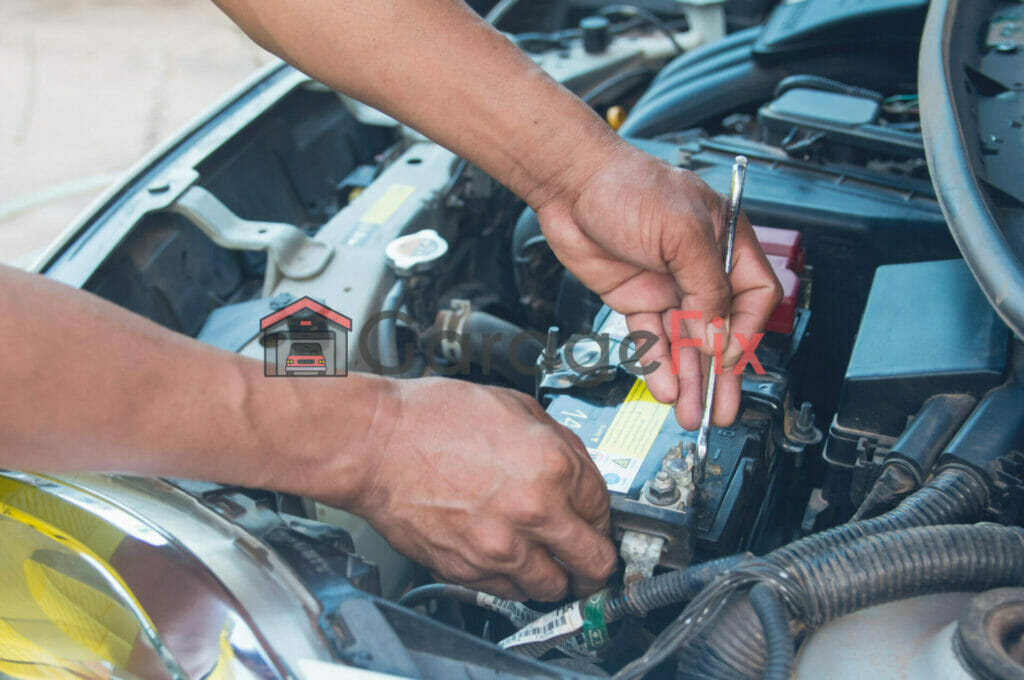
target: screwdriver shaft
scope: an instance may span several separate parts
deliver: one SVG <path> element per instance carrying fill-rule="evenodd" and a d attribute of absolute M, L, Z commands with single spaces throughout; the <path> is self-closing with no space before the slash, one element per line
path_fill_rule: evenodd
<path fill-rule="evenodd" d="M 746 174 L 747 160 L 746 156 L 736 156 L 732 171 L 727 218 L 726 248 L 724 258 L 725 275 L 731 274 L 735 235 Z M 718 357 L 713 353 L 710 362 L 703 412 L 697 442 L 697 459 L 694 466 L 696 481 L 701 482 L 705 479 L 708 454 L 712 412 L 718 372 Z"/>

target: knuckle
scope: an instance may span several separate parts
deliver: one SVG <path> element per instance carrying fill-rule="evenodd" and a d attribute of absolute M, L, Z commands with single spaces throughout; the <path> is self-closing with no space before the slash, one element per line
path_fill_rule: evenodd
<path fill-rule="evenodd" d="M 514 519 L 521 525 L 528 527 L 538 527 L 544 525 L 548 520 L 549 515 L 548 506 L 544 495 L 536 492 L 524 491 L 518 497 L 512 512 Z"/>
<path fill-rule="evenodd" d="M 576 462 L 573 457 L 563 451 L 559 451 L 559 455 L 551 455 L 545 461 L 543 476 L 548 479 L 559 482 L 573 477 L 576 471 Z M 560 449 L 563 443 L 560 439 L 558 443 Z"/>
<path fill-rule="evenodd" d="M 444 580 L 461 584 L 470 583 L 479 579 L 482 575 L 479 569 L 468 563 L 462 560 L 455 560 L 441 567 L 438 567 L 437 572 Z"/>
<path fill-rule="evenodd" d="M 492 529 L 485 531 L 477 531 L 472 537 L 472 544 L 481 557 L 492 563 L 507 564 L 515 560 L 517 550 L 517 541 L 508 531 Z"/>

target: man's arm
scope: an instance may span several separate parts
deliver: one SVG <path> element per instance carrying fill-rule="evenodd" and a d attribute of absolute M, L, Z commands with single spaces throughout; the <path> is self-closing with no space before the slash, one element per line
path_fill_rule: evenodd
<path fill-rule="evenodd" d="M 360 478 L 358 457 L 342 455 L 331 461 L 318 460 L 325 450 L 344 452 L 334 433 L 312 429 L 297 437 L 298 424 L 338 419 L 342 410 L 353 442 L 364 441 L 370 446 L 388 431 L 374 422 L 385 423 L 395 384 L 377 377 L 355 374 L 343 381 L 265 380 L 261 364 L 178 335 L 90 294 L 6 267 L 0 267 L 0 314 L 6 358 L 0 364 L 0 379 L 6 390 L 0 416 L 0 445 L 4 466 L 42 471 L 99 470 L 217 480 L 250 486 L 299 491 L 301 478 L 331 462 L 339 498 L 351 496 Z"/>
<path fill-rule="evenodd" d="M 598 116 L 536 66 L 525 54 L 459 0 L 304 0 L 301 4 L 264 0 L 214 0 L 254 41 L 332 88 L 380 109 L 460 155 L 472 161 L 535 206 L 558 194 L 577 190 L 610 152 L 615 134 Z"/>
<path fill-rule="evenodd" d="M 745 216 L 739 220 L 732 275 L 727 281 L 716 236 L 725 224 L 725 200 L 692 174 L 660 162 L 623 142 L 590 108 L 550 78 L 503 35 L 494 30 L 459 0 L 305 0 L 299 5 L 271 0 L 214 0 L 257 42 L 326 84 L 385 111 L 484 169 L 523 198 L 538 214 L 548 241 L 563 264 L 616 311 L 626 314 L 630 330 L 652 332 L 662 341 L 643 359 L 661 366 L 646 378 L 653 395 L 665 402 L 675 402 L 678 422 L 693 430 L 699 422 L 714 317 L 725 318 L 723 365 L 728 369 L 741 357 L 739 344 L 728 340 L 739 332 L 749 338 L 762 329 L 782 292 Z M 672 310 L 698 311 L 703 318 L 685 320 L 687 335 L 704 340 L 704 360 L 695 348 L 683 350 L 677 375 L 672 375 L 669 347 Z M 719 380 L 713 422 L 724 427 L 734 419 L 740 400 L 740 378 L 727 369 Z"/>
<path fill-rule="evenodd" d="M 607 576 L 616 560 L 607 538 L 608 494 L 581 441 L 521 394 L 449 381 L 401 381 L 354 375 L 343 381 L 265 380 L 261 365 L 173 334 L 86 293 L 0 267 L 0 336 L 9 352 L 0 372 L 8 391 L 0 417 L 0 465 L 41 470 L 107 470 L 201 478 L 301 493 L 364 515 L 395 547 L 434 569 L 442 577 L 510 597 L 558 598 L 566 592 L 569 573 L 585 591 Z M 261 0 L 219 0 L 222 7 L 258 41 L 325 83 L 379 107 L 476 163 L 518 193 L 537 211 L 552 248 L 566 266 L 626 317 L 631 328 L 653 331 L 662 339 L 660 352 L 647 355 L 663 364 L 647 381 L 662 401 L 676 401 L 679 421 L 693 428 L 699 415 L 702 367 L 695 349 L 684 357 L 680 376 L 670 375 L 667 337 L 672 309 L 702 310 L 706 318 L 686 327 L 695 337 L 704 337 L 705 321 L 718 314 L 748 336 L 761 328 L 778 297 L 778 285 L 745 220 L 737 233 L 733 274 L 726 282 L 715 237 L 724 203 L 697 178 L 628 147 L 584 105 L 545 75 L 509 42 L 455 0 L 305 0 L 301 4 Z M 716 402 L 715 422 L 731 422 L 739 403 L 739 377 L 724 375 Z M 740 353 L 729 346 L 725 365 Z"/>
<path fill-rule="evenodd" d="M 509 597 L 559 599 L 567 593 L 566 565 L 582 591 L 597 588 L 615 564 L 615 551 L 602 534 L 607 531 L 608 501 L 604 485 L 581 442 L 544 413 L 534 401 L 510 390 L 491 389 L 451 380 L 395 380 L 355 373 L 342 380 L 265 379 L 261 362 L 216 349 L 166 329 L 90 294 L 0 265 L 0 333 L 6 352 L 0 371 L 5 396 L 0 413 L 0 466 L 41 471 L 112 471 L 210 480 L 306 495 L 364 516 L 398 549 L 434 569 L 440 576 Z"/>

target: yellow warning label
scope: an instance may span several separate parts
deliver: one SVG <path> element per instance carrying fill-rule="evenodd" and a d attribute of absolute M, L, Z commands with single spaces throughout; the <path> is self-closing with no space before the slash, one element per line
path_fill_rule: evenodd
<path fill-rule="evenodd" d="M 384 192 L 360 217 L 360 222 L 377 225 L 384 224 L 398 209 L 411 194 L 415 191 L 415 187 L 410 185 L 394 184 L 387 188 Z"/>
<path fill-rule="evenodd" d="M 614 418 L 597 449 L 613 458 L 627 458 L 644 459 L 658 435 L 671 409 L 670 405 L 660 403 L 653 397 L 642 379 L 637 379 Z M 621 467 L 627 467 L 616 461 Z"/>

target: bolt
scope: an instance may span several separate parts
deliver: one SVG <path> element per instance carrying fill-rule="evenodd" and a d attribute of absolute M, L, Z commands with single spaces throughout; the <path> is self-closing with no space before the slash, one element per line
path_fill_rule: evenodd
<path fill-rule="evenodd" d="M 794 429 L 797 433 L 806 434 L 812 431 L 814 427 L 814 416 L 812 404 L 806 401 L 801 404 L 800 409 Z"/>
<path fill-rule="evenodd" d="M 670 476 L 666 472 L 662 471 L 657 473 L 651 485 L 652 491 L 656 493 L 663 493 L 670 492 L 674 485 Z"/>
<path fill-rule="evenodd" d="M 557 368 L 559 364 L 559 359 L 557 350 L 559 330 L 557 326 L 550 326 L 547 331 L 546 342 L 542 360 L 543 366 L 548 373 Z"/>
<path fill-rule="evenodd" d="M 648 500 L 653 504 L 662 506 L 669 505 L 678 500 L 679 494 L 674 482 L 667 472 L 662 471 L 657 473 L 653 480 L 649 483 L 646 495 Z"/>

